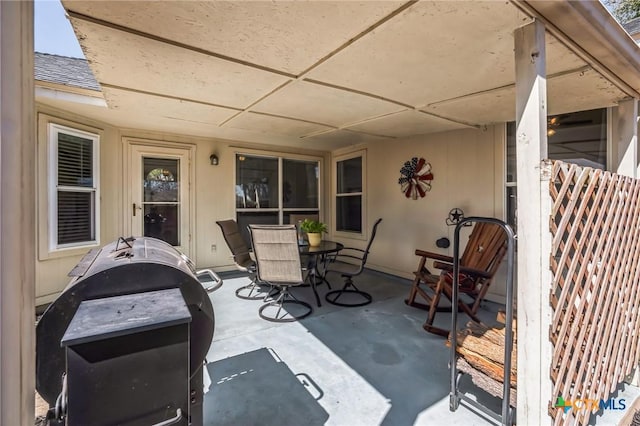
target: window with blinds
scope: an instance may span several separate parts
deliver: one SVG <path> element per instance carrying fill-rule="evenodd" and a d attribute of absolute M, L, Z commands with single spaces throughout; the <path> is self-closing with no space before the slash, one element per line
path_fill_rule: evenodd
<path fill-rule="evenodd" d="M 97 204 L 99 199 L 97 181 L 99 135 L 97 135 L 53 124 L 50 124 L 51 157 L 50 180 L 52 187 L 50 201 L 50 245 L 52 249 L 56 249 L 97 244 L 98 216 Z"/>

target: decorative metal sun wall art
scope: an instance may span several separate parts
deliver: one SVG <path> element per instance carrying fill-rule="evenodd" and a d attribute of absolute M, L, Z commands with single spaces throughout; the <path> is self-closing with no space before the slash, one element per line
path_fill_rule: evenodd
<path fill-rule="evenodd" d="M 424 158 L 413 157 L 410 161 L 406 161 L 400 171 L 401 176 L 398 181 L 401 186 L 402 191 L 406 197 L 416 200 L 425 196 L 427 192 L 431 190 L 431 182 L 434 176 L 431 172 L 431 164 L 427 162 Z"/>

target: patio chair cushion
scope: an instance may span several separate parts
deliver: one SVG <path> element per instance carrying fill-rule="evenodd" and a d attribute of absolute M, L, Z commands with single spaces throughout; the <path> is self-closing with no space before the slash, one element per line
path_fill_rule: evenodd
<path fill-rule="evenodd" d="M 262 305 L 258 312 L 261 318 L 275 322 L 287 322 L 299 320 L 311 314 L 312 308 L 308 303 L 298 300 L 289 292 L 289 287 L 303 284 L 304 278 L 301 263 L 296 229 L 294 225 L 249 225 L 250 232 L 257 269 L 259 279 L 279 289 L 279 294 L 271 300 Z"/>

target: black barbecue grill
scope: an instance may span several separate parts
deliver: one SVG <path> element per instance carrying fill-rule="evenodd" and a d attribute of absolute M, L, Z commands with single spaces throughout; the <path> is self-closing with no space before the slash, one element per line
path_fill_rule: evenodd
<path fill-rule="evenodd" d="M 90 365 L 82 374 L 95 375 L 96 380 L 118 381 L 112 373 L 99 372 L 111 352 L 118 371 L 134 384 L 143 383 L 146 379 L 135 374 L 143 374 L 140 363 L 156 361 L 164 346 L 171 346 L 175 343 L 168 338 L 169 332 L 163 332 L 160 325 L 149 325 L 136 336 L 121 336 L 136 330 L 119 331 L 120 336 L 106 336 L 97 324 L 91 309 L 110 309 L 119 314 L 124 295 L 140 299 L 146 292 L 155 297 L 176 297 L 176 292 L 158 292 L 162 290 L 178 289 L 184 302 L 176 303 L 176 313 L 182 304 L 184 311 L 179 322 L 175 316 L 172 326 L 179 323 L 188 326 L 188 338 L 176 337 L 176 342 L 186 341 L 188 365 L 184 368 L 189 389 L 184 396 L 188 402 L 174 401 L 172 407 L 183 407 L 176 412 L 183 417 L 174 424 L 202 424 L 203 379 L 203 363 L 212 340 L 214 329 L 214 314 L 212 305 L 204 285 L 214 283 L 216 289 L 222 282 L 215 273 L 207 270 L 196 271 L 192 262 L 184 255 L 163 241 L 146 237 L 126 239 L 122 238 L 99 249 L 90 251 L 71 272 L 72 280 L 62 293 L 46 310 L 38 323 L 36 331 L 36 387 L 39 393 L 59 415 L 74 398 L 74 392 L 85 393 L 89 390 L 67 388 L 67 379 L 74 383 L 91 383 L 91 377 L 81 380 L 66 378 L 70 350 L 79 352 Z M 122 420 L 121 413 L 105 419 L 101 424 L 154 424 L 157 417 L 144 417 L 160 389 L 149 389 L 142 401 L 131 401 L 139 410 L 139 416 Z M 110 338 L 118 348 L 101 350 L 100 355 L 95 355 L 97 347 L 108 348 L 105 338 Z M 69 342 L 82 344 L 80 348 L 70 347 Z M 82 301 L 83 307 L 78 313 L 79 318 L 73 319 Z M 199 278 L 207 274 L 211 280 L 206 282 Z M 118 388 L 112 383 L 107 383 L 112 390 Z M 115 414 L 119 407 L 110 406 Z M 72 319 L 77 326 L 69 328 Z M 88 328 L 97 330 L 82 330 L 83 324 Z M 101 359 L 91 364 L 96 356 Z M 81 401 L 87 394 L 75 399 Z M 149 306 L 137 309 L 154 309 Z M 67 342 L 62 346 L 63 335 Z M 101 401 L 108 406 L 111 401 Z M 133 362 L 126 362 L 128 355 Z M 63 384 L 67 394 L 63 396 Z"/>

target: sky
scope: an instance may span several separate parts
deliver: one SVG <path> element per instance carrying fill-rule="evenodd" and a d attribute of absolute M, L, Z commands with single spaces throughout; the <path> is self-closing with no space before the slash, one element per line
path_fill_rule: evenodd
<path fill-rule="evenodd" d="M 71 25 L 59 0 L 38 0 L 34 2 L 35 15 L 34 13 L 34 24 L 35 52 L 50 53 L 69 57 L 84 58 L 84 55 L 72 29 Z"/>

